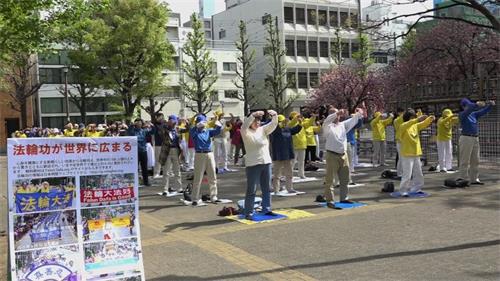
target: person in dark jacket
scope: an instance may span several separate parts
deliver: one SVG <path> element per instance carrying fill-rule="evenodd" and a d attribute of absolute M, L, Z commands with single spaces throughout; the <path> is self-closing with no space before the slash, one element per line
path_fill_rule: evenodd
<path fill-rule="evenodd" d="M 163 113 L 159 113 L 156 115 L 156 119 L 153 124 L 154 124 L 154 145 L 155 159 L 154 174 L 154 178 L 159 178 L 161 177 L 160 173 L 161 173 L 162 166 L 159 160 L 160 155 L 163 141 L 161 134 L 161 130 L 166 124 Z M 165 173 L 167 172 L 166 170 Z"/>
<path fill-rule="evenodd" d="M 297 122 L 292 122 L 298 125 L 291 127 L 289 126 L 288 119 L 282 115 L 278 115 L 278 120 L 279 124 L 270 136 L 271 148 L 271 155 L 273 163 L 273 175 L 272 182 L 275 195 L 297 194 L 297 191 L 293 189 L 293 164 L 295 156 L 293 146 L 292 136 L 300 132 L 302 128 Z M 280 188 L 280 178 L 283 172 L 286 179 L 285 183 L 286 193 L 283 188 Z"/>
<path fill-rule="evenodd" d="M 127 131 L 129 136 L 137 136 L 138 154 L 138 159 L 141 169 L 143 181 L 143 185 L 150 186 L 148 178 L 148 170 L 147 166 L 148 160 L 146 143 L 146 138 L 153 133 L 151 127 L 145 127 L 144 122 L 140 117 L 134 120 L 134 124 L 129 127 Z"/>

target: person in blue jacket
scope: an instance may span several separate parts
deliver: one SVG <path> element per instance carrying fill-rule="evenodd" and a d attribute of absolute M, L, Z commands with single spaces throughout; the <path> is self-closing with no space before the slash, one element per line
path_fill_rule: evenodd
<path fill-rule="evenodd" d="M 217 184 L 215 159 L 212 147 L 212 142 L 211 138 L 221 133 L 222 125 L 218 120 L 218 116 L 216 116 L 215 128 L 207 128 L 207 120 L 205 115 L 198 115 L 195 119 L 195 125 L 190 130 L 190 135 L 193 140 L 195 148 L 194 173 L 192 195 L 192 206 L 203 206 L 207 205 L 200 199 L 200 188 L 204 173 L 206 170 L 210 192 L 210 198 L 212 203 L 219 203 L 220 201 L 217 197 Z"/>
<path fill-rule="evenodd" d="M 290 127 L 288 120 L 284 115 L 278 115 L 278 125 L 274 131 L 270 134 L 271 150 L 271 155 L 273 163 L 273 172 L 272 183 L 275 195 L 283 195 L 287 194 L 284 190 L 284 188 L 280 188 L 280 178 L 283 172 L 285 178 L 285 187 L 288 194 L 297 194 L 297 191 L 293 187 L 293 165 L 295 157 L 293 147 L 292 136 L 300 132 L 302 128 L 297 121 L 295 127 Z"/>
<path fill-rule="evenodd" d="M 459 140 L 459 178 L 466 180 L 470 179 L 470 184 L 475 185 L 483 185 L 484 183 L 479 180 L 479 169 L 478 171 L 480 153 L 479 136 L 479 126 L 478 128 L 479 119 L 490 111 L 495 104 L 494 100 L 485 102 L 479 101 L 475 103 L 466 98 L 461 100 L 461 104 L 463 111 L 459 113 L 459 118 L 461 129 L 461 134 Z"/>
<path fill-rule="evenodd" d="M 128 128 L 127 132 L 129 136 L 137 136 L 138 154 L 138 159 L 142 174 L 143 185 L 148 186 L 152 186 L 149 182 L 148 175 L 148 171 L 147 162 L 148 164 L 147 148 L 146 146 L 147 142 L 146 140 L 153 132 L 152 128 L 149 125 L 145 126 L 144 122 L 140 117 L 134 120 L 134 125 L 132 125 Z"/>

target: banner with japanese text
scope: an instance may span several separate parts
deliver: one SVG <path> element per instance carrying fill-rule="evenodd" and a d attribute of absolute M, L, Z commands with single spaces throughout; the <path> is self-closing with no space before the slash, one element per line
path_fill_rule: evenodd
<path fill-rule="evenodd" d="M 135 137 L 101 138 L 26 138 L 8 139 L 8 172 L 10 268 L 13 281 L 91 281 L 104 280 L 137 281 L 145 280 L 139 228 L 137 141 Z"/>

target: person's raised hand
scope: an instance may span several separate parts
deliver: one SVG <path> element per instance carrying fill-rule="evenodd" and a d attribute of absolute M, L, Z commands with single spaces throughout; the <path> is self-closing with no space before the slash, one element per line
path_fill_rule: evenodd
<path fill-rule="evenodd" d="M 480 101 L 476 102 L 476 105 L 482 107 L 483 107 L 485 106 L 485 102 L 483 101 Z"/>
<path fill-rule="evenodd" d="M 267 111 L 270 116 L 276 116 L 277 114 L 277 112 L 273 110 L 269 110 Z"/>
<path fill-rule="evenodd" d="M 421 122 L 428 118 L 428 116 L 426 115 L 420 115 L 422 116 L 418 117 L 418 121 Z"/>
<path fill-rule="evenodd" d="M 359 115 L 363 115 L 364 111 L 362 108 L 357 108 L 356 107 L 355 112 L 361 114 Z"/>
<path fill-rule="evenodd" d="M 262 117 L 264 114 L 264 112 L 262 111 L 257 111 L 253 113 L 253 116 L 257 118 L 258 117 Z"/>
<path fill-rule="evenodd" d="M 486 102 L 488 104 L 492 106 L 495 106 L 495 101 L 494 100 L 490 100 Z"/>

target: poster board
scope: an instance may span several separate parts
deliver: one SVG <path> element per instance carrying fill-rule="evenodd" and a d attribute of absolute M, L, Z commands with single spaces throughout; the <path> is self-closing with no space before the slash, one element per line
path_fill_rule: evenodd
<path fill-rule="evenodd" d="M 131 281 L 145 280 L 139 228 L 137 141 L 136 137 L 102 138 L 26 138 L 8 139 L 8 191 L 9 213 L 9 255 L 12 280 L 35 281 L 53 280 L 58 281 L 87 281 L 108 280 Z"/>

